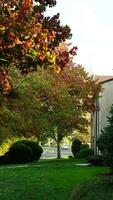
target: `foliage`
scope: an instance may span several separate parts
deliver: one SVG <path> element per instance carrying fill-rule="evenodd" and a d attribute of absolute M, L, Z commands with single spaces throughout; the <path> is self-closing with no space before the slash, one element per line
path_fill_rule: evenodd
<path fill-rule="evenodd" d="M 41 146 L 39 146 L 39 144 L 33 141 L 29 140 L 23 140 L 16 142 L 16 145 L 18 143 L 19 144 L 20 143 L 25 145 L 31 148 L 32 152 L 32 160 L 39 160 L 43 152 L 43 150 Z"/>
<path fill-rule="evenodd" d="M 0 155 L 4 155 L 8 150 L 12 144 L 20 140 L 24 140 L 25 138 L 23 136 L 19 137 L 13 136 L 15 137 L 9 137 L 11 136 L 4 138 L 6 137 L 4 137 L 3 141 L 1 136 L 0 150 Z M 30 140 L 36 141 L 36 137 L 31 137 Z"/>
<path fill-rule="evenodd" d="M 43 152 L 42 148 L 38 145 L 38 143 L 28 140 L 20 140 L 22 141 L 18 141 L 13 144 L 10 148 L 8 153 L 9 155 L 9 156 L 13 162 L 31 162 L 35 160 L 39 160 L 41 156 L 41 155 Z"/>
<path fill-rule="evenodd" d="M 22 143 L 16 142 L 18 143 L 15 143 L 11 146 L 9 150 L 8 155 L 10 159 L 11 163 L 27 163 L 32 161 L 33 154 L 32 150 L 29 146 Z"/>
<path fill-rule="evenodd" d="M 89 122 L 89 125 L 86 131 L 85 132 L 75 131 L 74 132 L 72 135 L 72 139 L 76 133 L 76 138 L 80 140 L 84 143 L 90 143 L 91 141 L 91 135 L 89 130 L 90 122 L 90 118 L 88 122 Z"/>
<path fill-rule="evenodd" d="M 82 144 L 80 148 L 80 150 L 87 149 L 89 149 L 89 145 L 87 144 Z"/>
<path fill-rule="evenodd" d="M 71 195 L 70 200 L 76 200 L 74 199 L 80 200 L 85 196 L 87 195 L 88 191 L 92 189 L 91 187 L 91 183 L 85 183 L 85 187 L 84 184 L 79 186 L 79 187 L 74 190 Z"/>
<path fill-rule="evenodd" d="M 85 132 L 76 131 L 78 130 L 73 131 L 72 135 L 70 135 L 72 136 L 68 138 L 71 140 L 75 137 L 76 134 L 76 138 L 80 140 L 84 143 L 90 143 L 91 141 L 91 136 L 89 128 L 90 126 L 90 122 L 91 118 L 88 118 L 88 121 L 89 125 L 87 129 L 88 130 L 83 131 Z M 87 119 L 87 116 L 86 117 Z"/>
<path fill-rule="evenodd" d="M 113 192 L 112 187 L 113 181 L 113 177 L 106 176 L 106 177 L 99 178 L 98 180 L 94 180 L 92 183 L 92 181 L 85 183 L 81 185 L 76 188 L 75 189 L 71 195 L 70 200 L 76 200 L 74 199 L 81 200 L 96 200 L 98 196 L 98 199 L 105 200 L 113 199 Z"/>
<path fill-rule="evenodd" d="M 13 142 L 13 137 L 12 140 L 8 139 L 4 139 L 4 141 L 1 141 L 0 148 L 0 156 L 5 154 L 6 151 L 7 153 L 7 151 Z"/>
<path fill-rule="evenodd" d="M 80 158 L 87 158 L 95 153 L 94 152 L 92 149 L 88 148 L 83 148 L 81 149 L 80 149 L 79 153 L 76 155 Z"/>
<path fill-rule="evenodd" d="M 80 65 L 75 67 L 69 68 L 64 70 L 58 74 L 42 68 L 36 72 L 27 74 L 26 76 L 21 75 L 21 73 L 13 67 L 9 70 L 8 78 L 12 86 L 12 90 L 10 94 L 5 99 L 4 103 L 1 107 L 0 117 L 1 123 L 1 133 L 3 133 L 3 137 L 11 137 L 15 135 L 19 136 L 30 137 L 34 134 L 37 138 L 41 139 L 42 136 L 51 137 L 57 142 L 61 143 L 64 136 L 69 136 L 75 129 L 80 131 L 82 133 L 86 132 L 90 122 L 86 117 L 86 112 L 91 112 L 93 109 L 93 101 L 97 94 L 100 89 L 98 85 L 85 71 Z"/>
<path fill-rule="evenodd" d="M 57 142 L 58 149 L 64 136 L 71 133 L 75 129 L 81 132 L 86 132 L 90 121 L 86 117 L 86 113 L 92 111 L 94 107 L 94 100 L 100 90 L 99 84 L 86 72 L 82 66 L 77 66 L 73 64 L 73 56 L 76 55 L 77 47 L 71 47 L 71 45 L 65 43 L 66 39 L 71 39 L 70 27 L 66 26 L 62 26 L 59 19 L 59 14 L 53 16 L 52 18 L 44 16 L 44 11 L 46 11 L 47 6 L 52 7 L 56 5 L 56 1 L 54 0 L 33 1 L 29 0 L 16 0 L 7 1 L 1 0 L 0 3 L 0 63 L 1 66 L 0 70 L 0 91 L 1 109 L 0 116 L 1 124 L 0 131 L 6 138 L 8 134 L 28 137 L 35 134 L 40 139 L 44 135 L 50 135 Z M 17 69 L 19 69 L 21 73 L 19 73 Z M 35 71 L 38 73 L 30 73 Z"/>
<path fill-rule="evenodd" d="M 103 157 L 105 161 L 108 165 L 113 171 L 113 106 L 112 104 L 109 114 L 108 121 L 108 125 L 103 129 L 101 134 L 100 135 L 97 141 L 97 144 L 99 149 L 102 153 Z"/>
<path fill-rule="evenodd" d="M 4 155 L 0 156 L 0 165 L 10 164 L 11 162 L 9 155 L 6 153 Z"/>
<path fill-rule="evenodd" d="M 91 149 L 90 149 L 88 144 L 82 144 L 80 140 L 76 138 L 73 142 L 72 145 L 71 150 L 72 148 L 72 152 L 74 156 L 74 157 L 79 158 L 85 158 L 85 159 L 91 155 L 95 154 L 93 153 L 95 152 Z"/>
<path fill-rule="evenodd" d="M 103 157 L 100 155 L 91 155 L 93 156 L 89 156 L 87 159 L 87 161 L 93 165 L 98 166 L 103 165 Z"/>
<path fill-rule="evenodd" d="M 39 160 L 41 156 L 41 155 L 43 152 L 42 148 L 38 145 L 38 143 L 28 140 L 22 140 L 18 141 L 12 144 L 8 151 L 2 156 L 0 156 L 0 164 L 4 164 L 19 163 L 25 163 L 32 162 L 36 160 Z"/>
<path fill-rule="evenodd" d="M 0 90 L 1 94 L 10 94 L 12 86 L 7 77 L 10 67 L 14 66 L 20 70 L 22 74 L 26 74 L 32 71 L 37 71 L 37 68 L 43 66 L 45 69 L 48 68 L 52 69 L 54 71 L 61 70 L 61 68 L 65 67 L 69 60 L 70 55 L 76 54 L 77 47 L 70 49 L 72 50 L 60 52 L 57 48 L 61 42 L 65 42 L 66 39 L 70 39 L 72 35 L 69 26 L 62 26 L 59 19 L 59 14 L 54 15 L 52 18 L 48 17 L 45 17 L 44 12 L 46 11 L 46 7 L 52 7 L 56 5 L 56 0 L 51 0 L 47 1 L 47 0 L 42 1 L 38 0 L 34 1 L 30 0 L 16 0 L 18 1 L 12 0 L 10 1 L 0 0 Z"/>
<path fill-rule="evenodd" d="M 65 26 L 61 26 L 59 18 L 59 14 L 53 16 L 52 18 L 43 16 L 47 6 L 52 7 L 56 5 L 56 1 L 46 1 L 48 0 L 41 1 L 21 0 L 13 1 L 15 0 L 5 2 L 1 0 L 0 3 L 0 50 L 1 48 L 0 59 L 1 65 L 8 67 L 10 63 L 17 66 L 24 74 L 29 71 L 36 70 L 38 64 L 39 66 L 50 63 L 54 64 L 55 56 L 54 51 L 53 53 L 54 48 L 58 46 L 60 42 L 62 42 L 71 37 L 70 29 L 67 25 Z"/>
<path fill-rule="evenodd" d="M 80 151 L 81 143 L 81 141 L 77 139 L 76 139 L 72 142 L 72 146 L 71 149 L 74 156 L 75 158 L 76 156 Z"/>

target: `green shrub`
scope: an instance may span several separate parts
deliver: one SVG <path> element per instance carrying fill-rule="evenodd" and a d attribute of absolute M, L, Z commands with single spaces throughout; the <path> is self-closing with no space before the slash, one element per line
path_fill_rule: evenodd
<path fill-rule="evenodd" d="M 82 148 L 78 154 L 79 157 L 82 158 L 87 158 L 95 153 L 94 152 L 92 149 L 84 148 L 83 149 Z"/>
<path fill-rule="evenodd" d="M 27 140 L 26 140 L 19 141 L 23 144 L 26 145 L 32 149 L 33 157 L 32 155 L 32 160 L 39 160 L 43 152 L 42 146 L 41 148 L 39 145 L 39 144 L 33 141 Z"/>
<path fill-rule="evenodd" d="M 81 145 L 81 141 L 79 139 L 75 139 L 72 143 L 72 145 L 71 149 L 74 156 L 75 158 L 76 156 L 80 151 Z"/>
<path fill-rule="evenodd" d="M 109 176 L 104 177 L 104 176 L 101 178 L 97 179 L 93 181 L 86 182 L 82 184 L 73 190 L 72 194 L 71 192 L 70 200 L 99 200 L 97 199 L 102 200 L 112 200 L 113 198 L 113 188 L 112 190 L 113 180 L 111 176 L 109 179 Z"/>
<path fill-rule="evenodd" d="M 8 155 L 8 153 L 3 154 L 5 155 L 0 156 L 0 164 L 10 164 L 11 163 L 10 159 Z"/>
<path fill-rule="evenodd" d="M 100 155 L 91 155 L 93 156 L 89 156 L 87 159 L 87 161 L 93 165 L 98 166 L 99 166 L 103 165 L 104 161 L 103 163 L 103 157 Z"/>
<path fill-rule="evenodd" d="M 81 144 L 80 150 L 85 149 L 89 149 L 89 145 L 87 144 Z"/>
<path fill-rule="evenodd" d="M 42 148 L 38 145 L 38 143 L 28 140 L 20 140 L 22 141 L 18 141 L 12 144 L 12 145 L 7 153 L 0 157 L 0 164 L 4 164 L 19 163 L 23 163 L 32 162 L 36 160 L 39 160 L 41 156 L 41 155 L 43 152 Z"/>
<path fill-rule="evenodd" d="M 12 158 L 10 159 L 14 158 L 13 161 L 14 159 L 17 163 L 17 160 L 21 160 L 18 162 L 31 162 L 37 160 L 39 160 L 41 156 L 41 155 L 43 152 L 42 148 L 38 145 L 38 143 L 28 140 L 20 140 L 22 141 L 18 141 L 13 144 L 10 148 L 9 151 L 9 156 Z M 22 157 L 21 159 L 21 154 L 23 154 Z"/>
<path fill-rule="evenodd" d="M 81 185 L 73 191 L 70 197 L 70 200 L 82 200 L 83 197 L 84 199 L 85 195 L 86 197 L 88 192 L 90 192 L 88 191 L 92 189 L 91 185 L 92 187 L 92 183 L 88 182 L 90 183 L 87 182 L 87 183 Z"/>
<path fill-rule="evenodd" d="M 20 141 L 20 143 L 14 143 L 10 148 L 8 153 L 9 159 L 11 162 L 12 163 L 24 163 L 31 162 L 33 158 L 33 154 L 32 149 L 28 146 L 24 144 L 23 145 Z"/>
<path fill-rule="evenodd" d="M 111 115 L 108 118 L 108 123 L 107 127 L 105 127 L 102 131 L 102 132 L 97 141 L 97 144 L 99 149 L 103 155 L 103 157 L 105 161 L 105 162 L 109 167 L 110 165 L 110 167 L 113 172 L 113 104 L 112 106 L 109 113 Z"/>
<path fill-rule="evenodd" d="M 73 156 L 69 155 L 68 157 L 69 159 L 73 159 Z"/>

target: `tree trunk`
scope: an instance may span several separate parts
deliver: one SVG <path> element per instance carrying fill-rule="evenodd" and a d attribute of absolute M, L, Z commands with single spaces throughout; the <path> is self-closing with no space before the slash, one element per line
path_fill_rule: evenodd
<path fill-rule="evenodd" d="M 57 145 L 57 157 L 58 159 L 61 158 L 61 145 L 60 147 L 61 144 L 58 140 Z"/>

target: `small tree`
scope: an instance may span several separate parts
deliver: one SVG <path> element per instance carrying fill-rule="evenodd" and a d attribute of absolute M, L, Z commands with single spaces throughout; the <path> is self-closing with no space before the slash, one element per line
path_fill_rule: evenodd
<path fill-rule="evenodd" d="M 113 104 L 112 106 L 109 113 L 110 115 L 108 118 L 107 116 L 108 120 L 108 125 L 102 130 L 102 134 L 99 137 L 97 141 L 98 146 L 100 151 L 102 152 L 104 159 L 108 166 L 110 166 L 110 167 L 113 173 Z"/>

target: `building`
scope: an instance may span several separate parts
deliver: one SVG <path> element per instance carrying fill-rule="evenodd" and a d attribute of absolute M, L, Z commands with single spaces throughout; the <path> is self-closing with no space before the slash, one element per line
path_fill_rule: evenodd
<path fill-rule="evenodd" d="M 98 148 L 96 142 L 98 137 L 101 133 L 101 130 L 105 127 L 107 126 L 107 117 L 109 114 L 110 109 L 112 104 L 113 104 L 113 76 L 96 76 L 96 78 L 98 78 L 100 84 L 102 85 L 103 91 L 99 93 L 99 98 L 96 100 L 95 105 L 96 109 L 95 110 L 92 114 L 92 121 L 91 138 L 91 143 L 92 147 L 94 150 L 95 155 L 98 154 Z"/>

